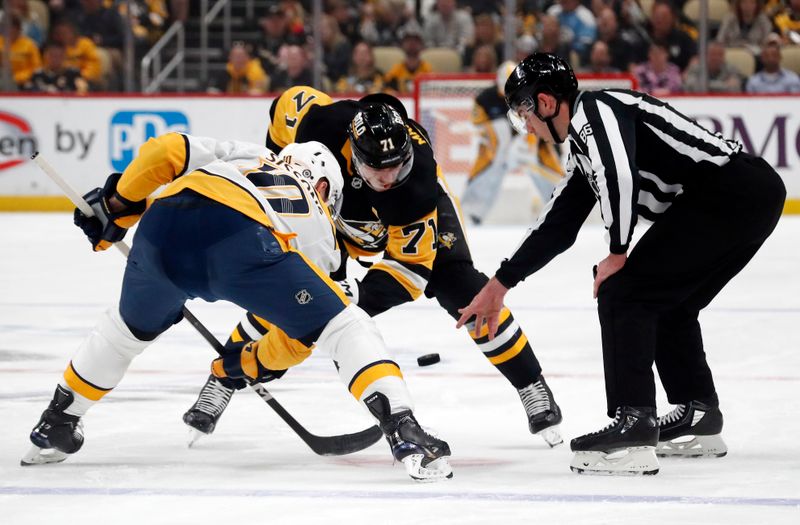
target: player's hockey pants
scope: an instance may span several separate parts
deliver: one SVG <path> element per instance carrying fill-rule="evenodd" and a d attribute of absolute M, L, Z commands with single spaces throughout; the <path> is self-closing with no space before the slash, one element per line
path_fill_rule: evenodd
<path fill-rule="evenodd" d="M 127 326 L 140 340 L 151 340 L 181 319 L 182 306 L 189 299 L 198 297 L 207 301 L 226 300 L 272 321 L 290 336 L 311 345 L 328 322 L 346 306 L 320 271 L 298 253 L 284 248 L 271 230 L 229 207 L 187 190 L 177 195 L 156 201 L 144 215 L 137 229 L 125 272 L 120 302 L 120 313 Z"/>
<path fill-rule="evenodd" d="M 461 315 L 457 310 L 468 305 L 474 297 L 488 281 L 487 276 L 476 269 L 473 263 L 458 211 L 451 197 L 445 194 L 440 197 L 437 205 L 439 242 L 430 280 L 425 291 L 426 296 L 435 298 L 451 317 L 457 320 Z M 474 341 L 487 358 L 508 380 L 515 388 L 522 388 L 532 383 L 543 372 L 524 332 L 517 323 L 510 311 L 503 309 L 497 336 L 493 341 L 489 341 L 488 336 L 473 337 Z"/>
<path fill-rule="evenodd" d="M 763 159 L 741 154 L 724 166 L 697 173 L 674 203 L 649 229 L 630 253 L 625 267 L 600 285 L 598 307 L 602 336 L 608 415 L 612 418 L 617 406 L 655 407 L 655 386 L 652 368 L 654 361 L 670 402 L 674 404 L 697 400 L 715 400 L 717 395 L 703 348 L 698 314 L 751 259 L 774 229 L 781 214 L 786 194 L 785 187 L 778 174 Z"/>

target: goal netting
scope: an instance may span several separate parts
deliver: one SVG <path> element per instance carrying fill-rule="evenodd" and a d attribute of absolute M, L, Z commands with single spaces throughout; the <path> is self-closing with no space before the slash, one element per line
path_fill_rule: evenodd
<path fill-rule="evenodd" d="M 415 82 L 415 119 L 429 132 L 437 161 L 454 193 L 461 195 L 478 150 L 478 136 L 471 119 L 475 97 L 483 90 L 493 85 L 496 75 L 458 74 L 430 74 L 420 76 Z M 539 196 L 527 174 L 518 172 L 506 174 L 495 207 L 485 221 L 491 223 L 511 223 L 526 224 L 532 221 L 542 203 L 543 197 Z M 578 75 L 579 87 L 583 89 L 617 88 L 636 89 L 635 77 L 625 74 Z"/>

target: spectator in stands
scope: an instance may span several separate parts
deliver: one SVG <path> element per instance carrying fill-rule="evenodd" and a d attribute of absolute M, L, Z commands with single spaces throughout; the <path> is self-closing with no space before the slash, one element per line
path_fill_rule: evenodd
<path fill-rule="evenodd" d="M 418 24 L 412 13 L 403 0 L 375 0 L 377 1 L 363 5 L 363 17 L 360 31 L 363 38 L 375 46 L 398 46 L 400 42 L 400 34 L 407 28 Z"/>
<path fill-rule="evenodd" d="M 81 76 L 96 88 L 102 81 L 102 68 L 97 48 L 91 40 L 84 36 L 79 36 L 73 23 L 66 19 L 61 19 L 53 27 L 51 33 L 51 39 L 65 48 L 66 52 L 65 64 L 70 67 L 75 67 L 81 72 Z"/>
<path fill-rule="evenodd" d="M 721 43 L 712 41 L 708 43 L 707 60 L 708 93 L 740 93 L 742 90 L 743 78 L 741 74 L 736 68 L 725 61 L 725 48 Z M 701 82 L 701 72 L 700 63 L 694 62 L 687 70 L 684 82 L 684 91 L 697 93 L 704 92 Z"/>
<path fill-rule="evenodd" d="M 560 23 L 556 17 L 548 15 L 541 17 L 541 26 L 538 40 L 539 52 L 542 52 L 555 54 L 569 61 L 570 57 L 570 50 L 569 35 L 562 31 Z"/>
<path fill-rule="evenodd" d="M 380 92 L 384 88 L 383 73 L 375 67 L 375 59 L 372 47 L 368 42 L 362 41 L 353 48 L 351 63 L 349 73 L 345 76 L 341 77 L 335 85 L 335 91 L 339 93 L 347 93 L 368 94 Z"/>
<path fill-rule="evenodd" d="M 386 87 L 391 91 L 401 94 L 412 93 L 414 88 L 413 83 L 414 79 L 417 75 L 431 72 L 432 68 L 431 64 L 421 59 L 421 53 L 424 48 L 422 35 L 418 28 L 412 26 L 405 30 L 402 35 L 401 46 L 406 55 L 403 61 L 396 64 L 388 71 L 384 79 Z"/>
<path fill-rule="evenodd" d="M 635 61 L 635 49 L 632 42 L 625 39 L 619 30 L 618 18 L 613 9 L 609 7 L 605 7 L 601 9 L 597 18 L 598 34 L 598 41 L 604 42 L 608 49 L 611 61 L 610 66 L 619 71 L 629 71 L 630 67 Z"/>
<path fill-rule="evenodd" d="M 583 73 L 594 74 L 600 74 L 619 73 L 620 71 L 611 65 L 612 59 L 608 45 L 603 40 L 597 40 L 591 47 L 588 65 L 579 71 Z"/>
<path fill-rule="evenodd" d="M 297 85 L 313 85 L 313 74 L 308 56 L 305 47 L 294 44 L 283 46 L 279 52 L 280 62 L 280 67 L 277 69 L 272 77 L 272 90 L 276 92 L 284 90 Z M 327 78 L 323 78 L 323 91 L 329 91 L 329 82 Z"/>
<path fill-rule="evenodd" d="M 639 89 L 658 97 L 681 92 L 682 88 L 681 72 L 677 65 L 669 62 L 669 52 L 664 45 L 655 42 L 650 45 L 648 52 L 648 61 L 635 67 L 633 72 L 639 82 Z"/>
<path fill-rule="evenodd" d="M 165 0 L 131 0 L 133 1 L 119 3 L 118 10 L 124 21 L 128 14 L 127 9 L 129 4 L 131 11 L 130 16 L 132 32 L 138 48 L 148 48 L 155 44 L 164 32 L 169 14 Z"/>
<path fill-rule="evenodd" d="M 796 45 L 800 44 L 800 0 L 787 0 L 789 4 L 776 14 L 773 20 L 774 25 L 780 32 L 784 44 L 792 44 Z"/>
<path fill-rule="evenodd" d="M 726 47 L 746 47 L 755 53 L 759 53 L 761 44 L 772 30 L 772 24 L 767 16 L 763 11 L 763 0 L 733 0 L 733 9 L 723 18 L 715 40 Z"/>
<path fill-rule="evenodd" d="M 673 6 L 666 0 L 657 0 L 653 5 L 650 23 L 650 37 L 653 42 L 661 45 L 669 54 L 669 61 L 678 66 L 682 72 L 697 54 L 696 43 L 688 34 L 677 26 L 677 18 Z M 648 50 L 648 58 L 650 53 Z"/>
<path fill-rule="evenodd" d="M 65 65 L 66 52 L 62 45 L 53 42 L 46 44 L 43 54 L 43 66 L 37 70 L 23 87 L 25 91 L 48 93 L 70 93 L 85 94 L 88 90 L 88 82 L 82 78 L 79 69 Z"/>
<path fill-rule="evenodd" d="M 747 81 L 746 88 L 747 93 L 766 94 L 791 93 L 800 93 L 800 79 L 797 74 L 781 67 L 781 45 L 778 39 L 772 39 L 768 38 L 761 51 L 761 62 L 764 68 L 750 77 Z"/>
<path fill-rule="evenodd" d="M 342 33 L 336 20 L 331 15 L 323 15 L 320 33 L 323 58 L 326 74 L 332 82 L 337 82 L 341 76 L 347 74 L 352 52 L 352 46 Z"/>
<path fill-rule="evenodd" d="M 99 47 L 118 49 L 122 49 L 124 41 L 125 25 L 117 10 L 104 7 L 101 0 L 80 0 L 81 9 L 75 12 L 74 19 L 79 32 L 84 36 L 88 37 Z"/>
<path fill-rule="evenodd" d="M 473 55 L 476 49 L 485 45 L 491 46 L 494 50 L 496 58 L 502 57 L 504 52 L 504 46 L 502 40 L 498 38 L 498 28 L 497 23 L 492 15 L 487 13 L 483 13 L 475 16 L 475 27 L 474 40 L 465 50 L 461 61 L 465 65 L 473 64 Z M 495 72 L 497 68 L 495 67 L 491 72 Z"/>
<path fill-rule="evenodd" d="M 363 39 L 359 30 L 359 11 L 356 5 L 346 0 L 328 0 L 329 13 L 334 17 L 339 25 L 340 30 L 353 46 Z"/>
<path fill-rule="evenodd" d="M 547 10 L 547 14 L 558 18 L 561 27 L 569 30 L 572 35 L 570 42 L 571 49 L 577 53 L 581 61 L 585 62 L 588 58 L 590 47 L 597 37 L 597 26 L 595 18 L 591 11 L 577 0 L 558 0 L 558 3 L 553 5 Z"/>
<path fill-rule="evenodd" d="M 31 10 L 29 5 L 28 0 L 9 0 L 10 8 L 9 8 L 11 15 L 19 18 L 21 23 L 21 31 L 22 35 L 26 36 L 35 42 L 37 46 L 41 47 L 44 43 L 46 30 L 44 21 L 39 19 L 35 12 Z"/>
<path fill-rule="evenodd" d="M 236 42 L 231 48 L 225 70 L 218 76 L 213 85 L 209 86 L 208 93 L 216 93 L 258 95 L 265 93 L 268 89 L 270 80 L 262 68 L 258 59 L 252 58 L 247 46 L 241 42 Z"/>
<path fill-rule="evenodd" d="M 484 45 L 477 48 L 473 54 L 473 63 L 466 66 L 469 73 L 496 73 L 498 58 L 494 46 L 488 45 Z"/>
<path fill-rule="evenodd" d="M 517 39 L 514 46 L 514 50 L 515 56 L 514 60 L 517 64 L 529 55 L 537 51 L 539 44 L 536 38 L 529 34 L 522 34 Z"/>
<path fill-rule="evenodd" d="M 436 10 L 425 19 L 424 30 L 424 36 L 426 47 L 447 47 L 463 54 L 468 45 L 474 40 L 475 27 L 471 16 L 467 11 L 457 8 L 455 0 L 436 0 Z"/>
<path fill-rule="evenodd" d="M 39 50 L 34 41 L 22 34 L 22 21 L 16 16 L 10 17 L 10 39 L 11 43 L 9 47 L 11 71 L 14 83 L 20 87 L 26 83 L 31 77 L 35 71 L 41 67 L 41 58 Z M 3 67 L 3 62 L 5 58 L 5 36 L 0 32 L 0 67 Z"/>
<path fill-rule="evenodd" d="M 261 63 L 262 67 L 268 75 L 273 75 L 279 64 L 278 54 L 281 47 L 285 43 L 300 43 L 291 40 L 289 29 L 289 22 L 284 12 L 278 4 L 270 4 L 267 8 L 263 18 L 260 21 L 262 32 L 260 39 L 256 44 L 256 53 Z"/>

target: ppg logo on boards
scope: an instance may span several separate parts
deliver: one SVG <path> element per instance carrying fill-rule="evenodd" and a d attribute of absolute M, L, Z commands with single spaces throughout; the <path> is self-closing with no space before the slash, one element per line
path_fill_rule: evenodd
<path fill-rule="evenodd" d="M 18 115 L 0 110 L 0 170 L 11 168 L 20 164 L 29 159 L 38 148 L 36 138 L 33 134 L 30 124 L 24 119 Z"/>
<path fill-rule="evenodd" d="M 189 133 L 189 124 L 187 116 L 183 112 L 173 111 L 121 111 L 114 114 L 111 119 L 109 139 L 110 161 L 114 170 L 122 172 L 134 158 L 140 146 L 150 138 L 170 132 Z"/>

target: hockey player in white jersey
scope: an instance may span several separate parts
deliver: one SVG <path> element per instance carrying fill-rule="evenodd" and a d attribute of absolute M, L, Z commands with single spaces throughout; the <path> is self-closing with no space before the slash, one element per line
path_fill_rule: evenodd
<path fill-rule="evenodd" d="M 89 218 L 76 210 L 74 222 L 84 230 L 95 250 L 102 250 L 123 238 L 127 230 L 140 219 L 125 272 L 119 304 L 107 312 L 75 353 L 55 391 L 53 399 L 30 434 L 34 446 L 22 464 L 34 464 L 61 461 L 83 447 L 82 416 L 119 383 L 133 358 L 182 317 L 183 303 L 196 296 L 208 301 L 227 300 L 272 322 L 274 329 L 211 363 L 216 376 L 245 381 L 268 381 L 307 358 L 315 342 L 328 350 L 339 365 L 339 375 L 356 398 L 376 417 L 390 444 L 394 458 L 403 463 L 412 479 L 430 481 L 453 476 L 446 458 L 450 453 L 447 443 L 425 433 L 414 418 L 412 402 L 397 364 L 391 360 L 373 321 L 349 300 L 321 268 L 339 263 L 328 202 L 335 211 L 341 187 L 337 163 L 320 143 L 316 163 L 304 166 L 284 161 L 262 146 L 170 133 L 148 141 L 124 173 L 111 175 L 104 186 L 84 196 L 97 216 Z M 302 227 L 292 229 L 289 217 L 305 217 L 309 222 Z M 145 200 L 161 185 L 167 185 L 148 208 Z M 315 172 L 322 166 L 332 168 L 324 178 Z M 313 186 L 328 192 L 321 200 Z"/>

